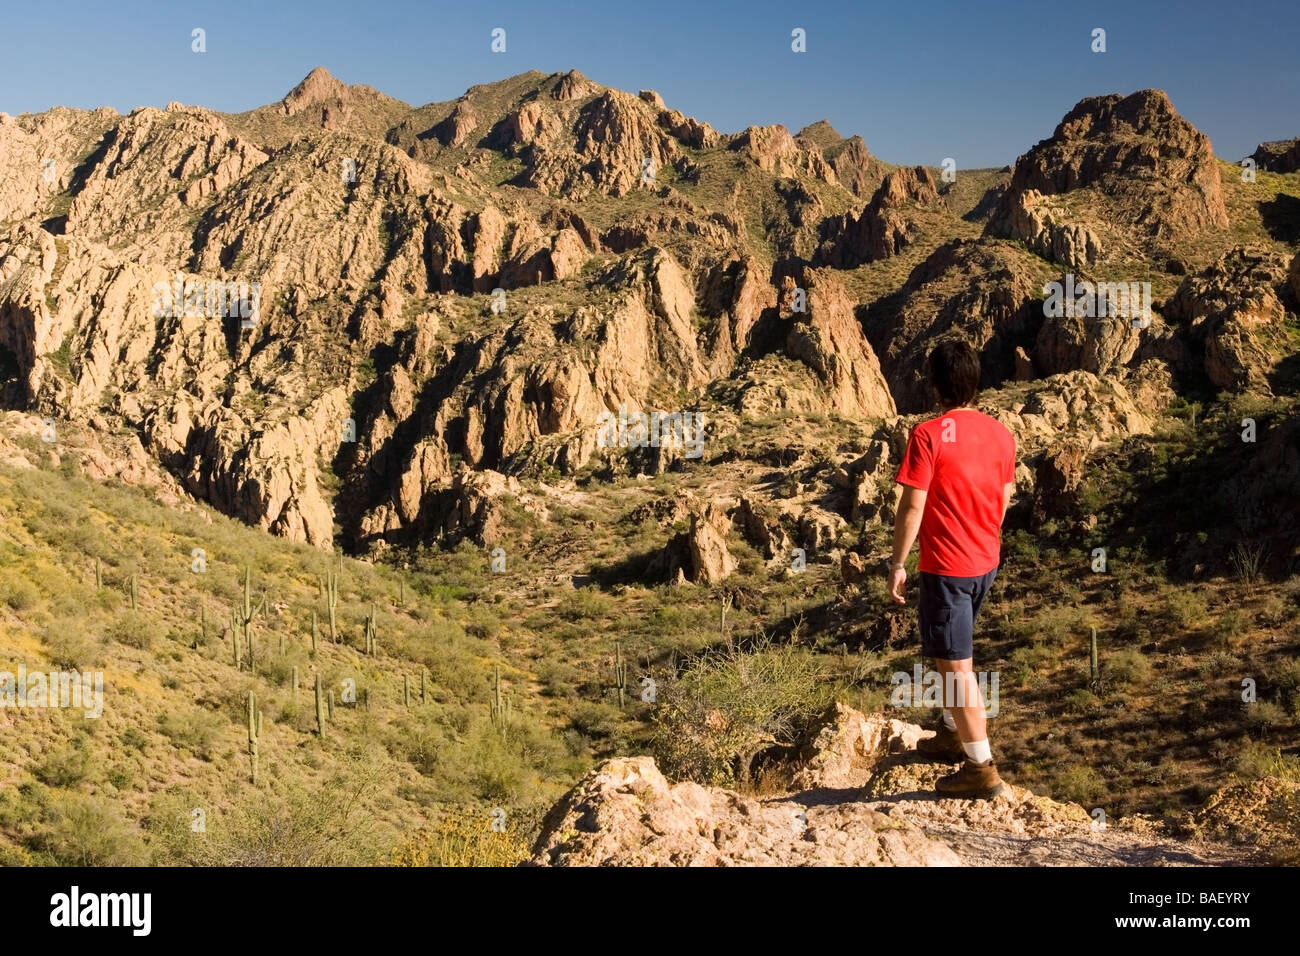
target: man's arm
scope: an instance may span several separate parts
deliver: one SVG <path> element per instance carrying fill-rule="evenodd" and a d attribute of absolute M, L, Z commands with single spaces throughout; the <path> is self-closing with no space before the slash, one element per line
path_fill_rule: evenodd
<path fill-rule="evenodd" d="M 904 591 L 906 580 L 904 565 L 918 534 L 928 492 L 904 484 L 902 495 L 897 508 L 894 532 L 893 552 L 891 560 L 890 577 L 890 591 L 896 603 L 905 603 Z"/>
<path fill-rule="evenodd" d="M 1005 516 L 1011 500 L 1014 495 L 1016 488 L 1014 480 L 1004 485 L 1003 502 L 1003 509 L 1002 516 L 1004 522 Z"/>

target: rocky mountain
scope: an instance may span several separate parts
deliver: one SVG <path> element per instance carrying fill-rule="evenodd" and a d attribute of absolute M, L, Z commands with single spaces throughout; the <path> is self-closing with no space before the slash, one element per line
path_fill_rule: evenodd
<path fill-rule="evenodd" d="M 1045 261 L 1085 272 L 1145 234 L 1148 255 L 1227 224 L 1219 172 L 1207 142 L 1158 91 L 1086 99 L 1018 163 L 985 228 L 986 238 L 939 246 L 890 297 L 862 306 L 845 293 L 844 275 L 935 234 L 935 221 L 956 220 L 928 169 L 889 169 L 822 122 L 792 135 L 777 126 L 724 135 L 665 106 L 652 90 L 633 95 L 606 88 L 576 73 L 523 75 L 417 110 L 316 69 L 278 103 L 235 116 L 174 104 L 127 115 L 66 110 L 0 120 L 0 157 L 11 170 L 0 205 L 8 229 L 0 244 L 0 339 L 9 356 L 9 405 L 74 421 L 118 418 L 190 493 L 279 535 L 353 550 L 437 532 L 455 509 L 456 465 L 526 474 L 548 466 L 572 475 L 600 456 L 594 433 L 601 412 L 651 408 L 661 395 L 704 397 L 717 383 L 742 381 L 754 362 L 770 356 L 804 385 L 784 387 L 783 407 L 875 417 L 926 405 L 920 369 L 928 341 L 962 333 L 985 349 L 987 384 L 1075 369 L 1121 375 L 1150 356 L 1221 386 L 1265 383 L 1281 314 L 1275 305 L 1265 325 L 1217 320 L 1208 333 L 1189 318 L 1182 336 L 1067 320 L 1049 326 L 1040 315 Z M 260 286 L 256 325 L 189 303 L 221 282 Z M 188 308 L 154 316 L 155 293 L 180 277 Z M 1189 316 L 1208 295 L 1192 276 L 1167 313 Z"/>

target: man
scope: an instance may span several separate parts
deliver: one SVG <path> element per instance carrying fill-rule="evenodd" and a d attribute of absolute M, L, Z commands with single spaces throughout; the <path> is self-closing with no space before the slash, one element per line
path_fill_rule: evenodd
<path fill-rule="evenodd" d="M 1015 442 L 1007 427 L 971 407 L 979 386 L 980 364 L 977 353 L 965 341 L 947 341 L 935 347 L 927 359 L 928 377 L 942 411 L 938 417 L 917 425 L 912 431 L 896 480 L 904 486 L 895 521 L 893 553 L 889 570 L 891 594 L 896 602 L 905 603 L 906 572 L 903 565 L 919 533 L 919 619 L 923 656 L 934 658 L 944 686 L 944 708 L 936 736 L 919 741 L 917 750 L 940 759 L 964 761 L 959 771 L 939 779 L 935 789 L 944 796 L 981 800 L 1011 793 L 999 776 L 989 746 L 983 700 L 972 668 L 974 621 L 994 579 L 999 562 L 1001 525 L 1014 490 Z"/>

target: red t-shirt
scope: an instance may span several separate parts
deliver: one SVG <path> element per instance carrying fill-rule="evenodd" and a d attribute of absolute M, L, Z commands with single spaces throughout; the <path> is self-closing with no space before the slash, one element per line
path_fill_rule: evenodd
<path fill-rule="evenodd" d="M 914 426 L 896 479 L 899 483 L 928 492 L 919 533 L 921 571 L 947 576 L 972 577 L 984 575 L 999 565 L 1004 485 L 1014 480 L 1016 447 L 1014 437 L 1002 423 L 973 409 L 958 409 Z"/>

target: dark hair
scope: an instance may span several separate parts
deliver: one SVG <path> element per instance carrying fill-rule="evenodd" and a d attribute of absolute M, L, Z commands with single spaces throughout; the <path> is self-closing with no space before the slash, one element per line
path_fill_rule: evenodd
<path fill-rule="evenodd" d="M 928 379 L 945 407 L 955 407 L 969 404 L 977 393 L 981 371 L 979 356 L 965 340 L 952 339 L 940 343 L 930 353 L 927 360 Z"/>

